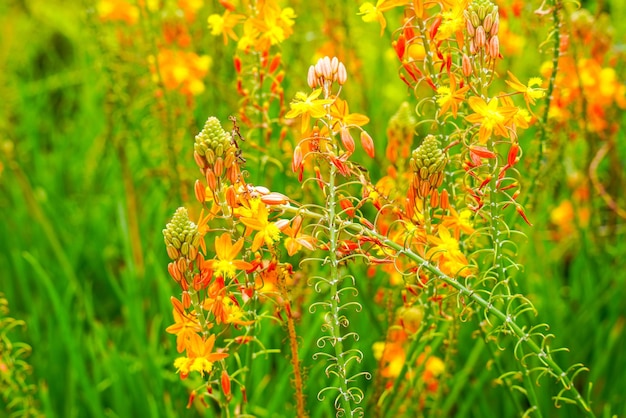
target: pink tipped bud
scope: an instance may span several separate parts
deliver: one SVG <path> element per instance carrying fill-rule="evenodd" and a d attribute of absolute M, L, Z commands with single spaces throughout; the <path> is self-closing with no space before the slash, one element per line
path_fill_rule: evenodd
<path fill-rule="evenodd" d="M 347 72 L 345 67 L 343 63 L 341 62 L 340 61 L 337 71 L 337 80 L 340 85 L 342 85 L 346 82 L 347 78 Z"/>
<path fill-rule="evenodd" d="M 336 74 L 338 69 L 339 61 L 337 57 L 333 57 L 331 61 L 331 66 L 332 74 Z"/>
<path fill-rule="evenodd" d="M 499 31 L 499 16 L 500 15 L 496 14 L 494 19 L 493 19 L 494 21 L 490 31 L 491 35 L 497 35 Z"/>
<path fill-rule="evenodd" d="M 367 154 L 372 158 L 374 158 L 375 154 L 375 146 L 373 140 L 369 134 L 365 131 L 361 131 L 360 139 L 363 147 Z"/>
<path fill-rule="evenodd" d="M 463 54 L 462 61 L 462 70 L 465 77 L 470 77 L 473 71 L 471 61 L 468 55 L 467 54 Z"/>
<path fill-rule="evenodd" d="M 491 57 L 496 58 L 499 56 L 499 39 L 497 35 L 495 35 L 490 39 L 488 47 L 488 52 Z"/>
<path fill-rule="evenodd" d="M 315 68 L 312 64 L 309 68 L 307 78 L 307 82 L 309 86 L 309 87 L 313 89 L 317 87 L 317 80 Z"/>
<path fill-rule="evenodd" d="M 326 55 L 322 60 L 322 73 L 325 79 L 328 80 L 332 80 L 332 76 L 333 74 L 331 62 L 330 58 Z"/>
<path fill-rule="evenodd" d="M 289 202 L 289 198 L 288 198 L 284 195 L 275 192 L 271 192 L 271 193 L 261 196 L 261 201 L 267 205 L 280 205 L 285 204 Z"/>
<path fill-rule="evenodd" d="M 469 35 L 469 36 L 473 37 L 475 34 L 475 29 L 470 20 L 468 18 L 466 21 L 466 28 Z"/>
<path fill-rule="evenodd" d="M 493 18 L 492 14 L 487 14 L 485 17 L 484 21 L 483 19 L 483 26 L 486 33 L 490 33 L 490 31 L 493 25 Z"/>
<path fill-rule="evenodd" d="M 280 230 L 283 231 L 289 224 L 289 220 L 285 219 L 280 219 L 275 222 L 275 226 Z"/>
<path fill-rule="evenodd" d="M 303 161 L 303 156 L 301 147 L 299 145 L 295 147 L 294 152 L 292 163 L 292 170 L 294 173 L 300 171 L 302 167 Z"/>
<path fill-rule="evenodd" d="M 484 29 L 483 26 L 478 26 L 480 27 L 476 28 L 475 36 L 474 40 L 477 48 L 479 49 L 486 45 L 486 34 Z"/>
<path fill-rule="evenodd" d="M 351 154 L 354 152 L 355 148 L 355 142 L 350 133 L 348 128 L 344 126 L 344 127 L 341 128 L 341 140 L 345 149 Z"/>

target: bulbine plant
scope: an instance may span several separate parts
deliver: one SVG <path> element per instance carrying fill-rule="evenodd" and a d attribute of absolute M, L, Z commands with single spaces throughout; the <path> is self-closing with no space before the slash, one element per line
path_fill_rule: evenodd
<path fill-rule="evenodd" d="M 243 24 L 245 65 L 235 58 L 236 73 L 256 76 L 238 80 L 238 93 L 244 98 L 237 118 L 209 117 L 194 143 L 194 158 L 201 174 L 193 190 L 202 209 L 180 207 L 163 231 L 171 276 L 181 288 L 172 299 L 174 323 L 166 331 L 176 335 L 176 372 L 191 385 L 190 405 L 214 403 L 224 416 L 253 414 L 247 397 L 257 364 L 272 355 L 290 356 L 296 416 L 306 416 L 327 403 L 338 416 L 417 416 L 436 411 L 446 417 L 464 380 L 450 371 L 459 336 L 468 328 L 487 344 L 478 347 L 487 351 L 520 416 L 544 416 L 535 394 L 543 377 L 557 382 L 554 404 L 574 403 L 584 415 L 593 416 L 589 401 L 581 392 L 577 377 L 587 369 L 582 365 L 562 366 L 554 354 L 566 349 L 552 347 L 548 324 L 538 323 L 532 301 L 515 290 L 522 266 L 517 259 L 520 221 L 531 224 L 520 199 L 529 180 L 517 170 L 522 159 L 544 148 L 525 150 L 518 137 L 537 120 L 535 105 L 549 106 L 555 77 L 530 79 L 525 83 L 501 65 L 499 8 L 491 1 L 379 1 L 361 6 L 362 19 L 387 25 L 385 12 L 401 8 L 403 19 L 392 44 L 398 59 L 399 77 L 414 93 L 415 104 L 398 103 L 398 111 L 387 124 L 387 147 L 383 157 L 376 156 L 377 142 L 366 129 L 367 124 L 387 123 L 350 110 L 350 98 L 344 95 L 343 86 L 351 81 L 345 64 L 336 57 L 322 57 L 305 74 L 309 90 L 296 93 L 287 110 L 282 99 L 280 55 L 268 52 L 285 39 L 295 17 L 292 9 L 282 9 L 273 1 L 252 2 L 255 15 L 248 18 L 228 6 L 223 15 L 210 18 L 214 34 L 235 40 L 234 26 Z M 253 146 L 265 147 L 279 130 L 282 142 L 288 126 L 294 131 L 291 165 L 307 200 L 293 198 L 284 190 L 271 190 L 268 184 L 249 184 L 245 157 Z M 323 382 L 306 379 L 299 326 L 303 315 L 315 318 L 307 323 L 319 323 L 313 358 L 326 378 Z M 382 305 L 387 312 L 387 329 L 374 347 L 364 347 L 355 322 L 372 320 L 367 313 Z M 286 328 L 287 345 L 279 350 L 264 347 L 263 335 L 271 330 L 270 322 Z M 373 162 L 386 165 L 387 175 L 375 182 L 367 171 Z M 277 20 L 280 34 L 258 23 L 261 16 Z M 517 359 L 513 370 L 502 369 L 502 356 Z M 559 1 L 550 6 L 558 34 Z M 265 104 L 272 99 L 282 109 L 273 113 Z M 263 71 L 272 78 L 271 88 L 264 85 Z M 305 396 L 305 386 L 317 394 L 316 400 Z"/>

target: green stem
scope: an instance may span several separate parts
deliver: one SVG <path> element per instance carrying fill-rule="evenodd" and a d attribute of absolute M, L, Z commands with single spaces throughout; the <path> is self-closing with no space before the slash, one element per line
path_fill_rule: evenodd
<path fill-rule="evenodd" d="M 554 0 L 552 12 L 554 36 L 554 41 L 552 61 L 553 68 L 550 77 L 546 95 L 544 112 L 539 123 L 539 137 L 538 154 L 535 158 L 534 174 L 530 185 L 525 195 L 522 206 L 525 206 L 531 196 L 533 196 L 542 167 L 545 163 L 545 145 L 547 141 L 548 128 L 547 127 L 549 112 L 553 98 L 553 93 L 555 88 L 556 78 L 558 71 L 558 67 L 560 51 L 560 30 L 561 24 L 559 12 L 562 6 L 560 0 Z"/>
<path fill-rule="evenodd" d="M 336 211 L 337 198 L 336 193 L 336 167 L 330 163 L 330 172 L 328 185 L 329 191 L 327 202 L 327 208 L 329 220 L 329 254 L 328 258 L 330 262 L 330 312 L 332 316 L 330 319 L 332 322 L 329 327 L 331 333 L 335 355 L 335 359 L 337 366 L 337 372 L 339 379 L 339 392 L 341 407 L 344 410 L 345 416 L 352 417 L 352 406 L 350 401 L 351 397 L 348 390 L 347 379 L 346 360 L 342 342 L 341 323 L 339 315 L 339 297 L 338 293 L 341 280 L 339 270 L 339 261 L 337 257 L 339 224 L 341 221 L 338 217 Z"/>

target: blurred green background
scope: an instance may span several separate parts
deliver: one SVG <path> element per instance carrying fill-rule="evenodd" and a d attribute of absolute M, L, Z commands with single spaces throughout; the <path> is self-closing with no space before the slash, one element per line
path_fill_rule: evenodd
<path fill-rule="evenodd" d="M 32 345 L 32 381 L 41 412 L 50 417 L 160 417 L 203 416 L 197 409 L 186 409 L 188 389 L 174 372 L 175 342 L 164 330 L 171 322 L 170 296 L 180 291 L 167 274 L 167 259 L 161 231 L 176 207 L 193 201 L 193 182 L 197 173 L 192 156 L 193 138 L 208 116 L 216 115 L 224 121 L 239 108 L 232 62 L 233 44 L 226 46 L 206 29 L 206 17 L 221 10 L 217 1 L 206 1 L 189 30 L 192 35 L 191 49 L 211 57 L 212 65 L 204 79 L 205 91 L 191 100 L 175 92 L 159 92 L 150 73 L 150 58 L 159 42 L 159 24 L 177 2 L 164 1 L 163 13 L 141 14 L 136 33 L 123 32 L 122 26 L 99 21 L 96 4 L 55 0 L 6 0 L 0 3 L 0 291 L 9 301 L 12 317 L 24 320 L 28 326 L 11 331 L 11 339 Z M 518 250 L 524 269 L 517 277 L 520 292 L 528 295 L 539 311 L 538 322 L 549 323 L 557 345 L 571 350 L 556 357 L 566 365 L 582 362 L 589 367 L 595 413 L 626 416 L 626 344 L 624 329 L 626 315 L 626 220 L 616 215 L 585 180 L 598 146 L 571 126 L 552 131 L 555 147 L 548 152 L 549 169 L 544 171 L 527 210 L 534 226 L 523 228 L 529 239 Z M 380 38 L 378 26 L 365 24 L 357 15 L 358 2 L 292 2 L 298 17 L 293 37 L 281 46 L 286 74 L 284 85 L 286 101 L 305 86 L 307 66 L 330 50 L 343 55 L 351 74 L 343 97 L 350 97 L 351 110 L 371 116 L 367 129 L 376 140 L 379 160 L 369 168 L 374 181 L 383 174 L 386 124 L 401 102 L 413 97 L 399 79 L 388 32 Z M 248 394 L 258 416 L 292 416 L 292 391 L 288 363 L 282 358 L 255 362 L 256 388 Z M 511 416 L 502 389 L 491 384 L 497 373 L 480 373 L 489 358 L 483 351 L 470 380 L 453 405 L 457 416 Z M 548 32 L 536 21 L 518 21 L 509 28 L 527 39 L 521 54 L 506 59 L 521 80 L 535 75 L 551 51 L 543 44 Z M 622 109 L 610 113 L 619 127 L 609 157 L 600 162 L 596 171 L 620 207 L 625 208 L 626 122 Z M 296 194 L 299 186 L 289 171 L 289 153 L 273 145 L 274 162 L 249 149 L 249 182 Z M 603 8 L 613 26 L 610 65 L 623 81 L 626 7 L 620 0 L 584 4 L 593 13 Z M 302 335 L 302 360 L 311 368 L 311 347 L 319 325 L 305 316 L 299 325 Z M 385 336 L 382 329 L 372 333 L 370 320 L 356 323 L 366 348 Z M 476 341 L 469 332 L 462 333 L 456 368 L 461 369 Z M 308 394 L 312 416 L 329 416 L 326 407 L 316 408 L 315 392 Z M 280 331 L 267 336 L 268 347 L 280 347 L 286 336 Z M 551 394 L 545 381 L 539 389 L 542 404 L 549 408 Z M 540 1 L 524 3 L 524 18 L 531 19 Z M 590 220 L 562 215 L 570 209 L 576 213 L 584 208 Z M 587 196 L 577 200 L 579 185 L 587 184 Z M 308 379 L 321 379 L 321 371 L 313 368 Z M 533 147 L 532 130 L 522 141 Z M 368 359 L 363 368 L 373 370 L 376 361 Z M 575 416 L 576 410 L 566 408 L 563 416 Z M 373 320 L 382 309 L 377 306 L 371 313 Z M 121 33 L 133 41 L 121 43 Z"/>

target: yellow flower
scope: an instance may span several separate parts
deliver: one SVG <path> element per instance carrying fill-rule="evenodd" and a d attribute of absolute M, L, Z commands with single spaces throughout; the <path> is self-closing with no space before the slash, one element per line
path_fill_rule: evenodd
<path fill-rule="evenodd" d="M 437 41 L 448 39 L 454 34 L 456 34 L 458 39 L 462 40 L 462 32 L 465 27 L 465 18 L 463 13 L 467 6 L 470 0 L 463 0 L 461 1 L 456 1 L 450 4 L 444 6 L 444 10 L 441 14 L 441 23 L 437 31 L 436 38 Z"/>
<path fill-rule="evenodd" d="M 536 99 L 544 98 L 545 94 L 545 89 L 541 88 L 536 88 L 532 86 L 539 86 L 543 83 L 540 77 L 534 77 L 530 79 L 527 85 L 523 85 L 509 70 L 508 74 L 511 80 L 505 82 L 516 91 L 523 94 L 526 102 L 527 106 L 534 105 Z"/>
<path fill-rule="evenodd" d="M 296 93 L 295 97 L 290 104 L 290 110 L 285 115 L 284 117 L 292 119 L 302 115 L 302 132 L 304 132 L 308 129 L 311 117 L 320 118 L 326 115 L 327 111 L 326 106 L 331 104 L 334 100 L 330 99 L 318 99 L 322 92 L 322 88 L 314 90 L 308 97 L 306 93 L 300 92 Z"/>
<path fill-rule="evenodd" d="M 469 86 L 465 86 L 458 90 L 456 88 L 456 81 L 454 76 L 451 72 L 450 77 L 450 86 L 442 86 L 437 89 L 437 103 L 440 107 L 440 114 L 444 114 L 449 108 L 455 118 L 457 116 L 459 104 L 465 100 L 465 93 L 469 90 Z"/>
<path fill-rule="evenodd" d="M 360 6 L 358 15 L 362 16 L 363 21 L 368 22 L 373 22 L 378 21 L 381 26 L 381 37 L 386 27 L 386 19 L 382 13 L 396 7 L 405 5 L 409 3 L 409 0 L 378 0 L 375 6 L 370 2 L 366 2 Z"/>
<path fill-rule="evenodd" d="M 484 145 L 493 133 L 508 138 L 509 134 L 506 126 L 519 109 L 517 107 L 509 106 L 498 108 L 498 98 L 492 98 L 488 104 L 481 98 L 473 96 L 469 98 L 468 102 L 475 113 L 467 116 L 465 118 L 469 123 L 480 124 L 479 137 L 479 142 Z"/>
<path fill-rule="evenodd" d="M 240 221 L 250 229 L 258 231 L 253 240 L 251 249 L 254 251 L 258 250 L 263 244 L 270 246 L 280 239 L 280 228 L 286 225 L 287 221 L 281 221 L 280 227 L 278 223 L 270 222 L 268 219 L 269 214 L 266 205 L 262 203 L 260 199 L 255 198 L 248 201 L 249 207 L 243 207 L 239 209 Z"/>
<path fill-rule="evenodd" d="M 224 15 L 213 14 L 208 17 L 208 24 L 211 29 L 211 34 L 215 36 L 223 35 L 224 44 L 227 44 L 229 38 L 235 40 L 239 39 L 233 29 L 235 26 L 245 19 L 245 16 L 236 14 L 231 14 L 229 10 L 225 10 Z"/>
<path fill-rule="evenodd" d="M 434 236 L 429 236 L 428 238 L 432 246 L 426 253 L 426 257 L 437 262 L 439 267 L 443 273 L 452 276 L 459 275 L 465 275 L 469 274 L 469 269 L 467 269 L 468 262 L 465 256 L 460 250 L 458 241 L 451 235 L 449 230 L 441 224 L 438 228 L 438 237 Z"/>

